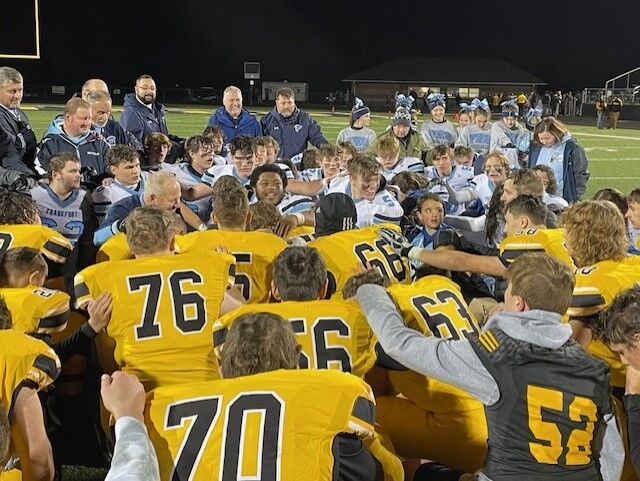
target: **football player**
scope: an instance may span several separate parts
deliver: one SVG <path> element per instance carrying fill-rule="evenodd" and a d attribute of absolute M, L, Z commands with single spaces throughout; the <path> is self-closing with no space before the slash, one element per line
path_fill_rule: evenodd
<path fill-rule="evenodd" d="M 227 288 L 233 281 L 233 256 L 211 252 L 199 252 L 174 256 L 175 237 L 174 214 L 155 207 L 144 207 L 135 210 L 127 219 L 127 242 L 136 259 L 96 264 L 80 272 L 75 279 L 77 303 L 80 308 L 104 292 L 110 292 L 114 298 L 112 319 L 106 332 L 115 342 L 114 360 L 127 372 L 135 374 L 148 390 L 160 385 L 189 381 L 197 381 L 217 377 L 217 363 L 210 346 L 213 322 L 218 316 L 240 304 L 227 293 Z"/>
<path fill-rule="evenodd" d="M 9 419 L 11 432 L 11 450 L 9 459 L 3 458 L 6 462 L 3 470 L 8 479 L 54 479 L 54 466 L 51 445 L 46 433 L 42 406 L 38 397 L 38 391 L 44 390 L 53 383 L 60 373 L 60 362 L 53 350 L 40 340 L 34 339 L 15 329 L 0 329 L 0 374 L 2 381 L 2 387 L 0 399 L 2 411 L 1 420 L 4 416 Z M 11 314 L 4 301 L 0 298 L 0 326 L 12 326 Z M 13 471 L 18 466 L 21 471 Z"/>
<path fill-rule="evenodd" d="M 536 253 L 522 255 L 509 266 L 504 311 L 493 315 L 480 332 L 458 340 L 427 336 L 405 326 L 402 316 L 381 286 L 367 285 L 359 287 L 356 297 L 386 354 L 414 371 L 463 389 L 484 405 L 488 430 L 488 453 L 480 480 L 504 481 L 516 479 L 539 480 L 560 476 L 576 479 L 619 479 L 624 459 L 622 440 L 617 430 L 609 393 L 609 371 L 606 363 L 590 355 L 572 339 L 572 329 L 561 321 L 571 301 L 575 279 L 567 265 L 545 254 Z M 414 480 L 426 480 L 431 467 L 427 465 L 417 470 Z"/>
<path fill-rule="evenodd" d="M 358 227 L 362 227 L 384 223 L 399 224 L 404 211 L 396 199 L 387 189 L 381 187 L 382 167 L 371 154 L 357 154 L 348 165 L 348 175 L 338 177 L 332 181 L 328 189 L 328 193 L 344 193 L 351 197 L 356 204 L 357 212 Z"/>
<path fill-rule="evenodd" d="M 300 353 L 296 338 L 289 322 L 273 313 L 244 314 L 236 319 L 227 336 L 221 364 L 222 380 L 186 384 L 159 388 L 150 395 L 145 421 L 158 455 L 162 480 L 179 479 L 205 480 L 212 476 L 244 478 L 313 481 L 320 479 L 400 481 L 404 479 L 400 461 L 382 448 L 373 430 L 375 406 L 369 386 L 355 376 L 331 370 L 297 370 Z"/>
<path fill-rule="evenodd" d="M 317 249 L 322 257 L 328 270 L 329 284 L 327 295 L 334 299 L 341 299 L 344 285 L 353 274 L 369 266 L 377 268 L 390 283 L 410 283 L 411 277 L 408 261 L 397 254 L 385 239 L 380 237 L 380 232 L 385 229 L 398 229 L 393 225 L 373 225 L 359 229 L 355 229 L 359 215 L 352 199 L 345 194 L 334 193 L 326 195 L 319 201 L 315 211 L 315 239 L 307 244 Z"/>
<path fill-rule="evenodd" d="M 179 239 L 178 244 L 181 253 L 212 250 L 219 246 L 225 247 L 235 258 L 235 284 L 240 287 L 244 298 L 248 303 L 269 302 L 273 265 L 276 256 L 286 247 L 286 243 L 280 238 L 271 233 L 263 232 L 245 232 L 247 223 L 251 220 L 246 190 L 240 186 L 233 188 L 226 189 L 221 195 L 217 195 L 213 207 L 211 220 L 219 228 L 187 234 Z"/>
<path fill-rule="evenodd" d="M 366 321 L 356 303 L 340 300 L 324 300 L 328 284 L 326 267 L 317 250 L 309 247 L 294 246 L 284 249 L 275 260 L 273 280 L 271 285 L 273 297 L 282 302 L 267 304 L 248 304 L 222 317 L 216 322 L 214 330 L 214 346 L 220 351 L 228 330 L 239 316 L 247 313 L 264 312 L 271 312 L 281 316 L 290 322 L 302 350 L 300 356 L 300 368 L 309 369 L 336 369 L 362 377 L 371 367 L 375 361 L 373 349 L 375 341 Z"/>
<path fill-rule="evenodd" d="M 599 339 L 593 339 L 592 329 L 600 312 L 611 304 L 616 295 L 640 282 L 640 257 L 627 255 L 628 242 L 625 219 L 617 207 L 609 201 L 585 201 L 573 205 L 564 211 L 561 222 L 565 230 L 566 246 L 577 267 L 576 282 L 573 299 L 567 312 L 577 340 L 593 354 L 609 363 L 611 370 L 611 383 L 620 397 L 625 384 L 625 369 L 618 355 Z"/>
<path fill-rule="evenodd" d="M 30 247 L 39 251 L 49 260 L 55 263 L 64 263 L 72 253 L 73 247 L 71 243 L 67 238 L 50 228 L 42 225 L 37 205 L 30 196 L 17 192 L 8 191 L 0 193 L 0 255 L 10 248 L 21 247 Z"/>
<path fill-rule="evenodd" d="M 99 186 L 92 191 L 92 199 L 95 212 L 97 218 L 100 223 L 103 221 L 111 205 L 124 198 L 133 195 L 141 194 L 144 190 L 145 180 L 149 175 L 149 173 L 141 170 L 138 153 L 134 147 L 120 144 L 112 147 L 107 151 L 107 159 L 109 163 L 109 168 L 114 177 L 112 182 Z"/>

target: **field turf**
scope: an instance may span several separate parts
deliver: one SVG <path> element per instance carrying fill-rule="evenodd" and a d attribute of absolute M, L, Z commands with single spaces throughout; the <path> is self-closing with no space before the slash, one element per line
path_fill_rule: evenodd
<path fill-rule="evenodd" d="M 597 129 L 591 126 L 577 125 L 569 125 L 571 134 L 585 147 L 589 160 L 590 180 L 588 184 L 587 197 L 603 187 L 615 187 L 626 193 L 636 187 L 640 187 L 640 130 L 620 129 L 614 131 Z M 166 118 L 170 131 L 174 134 L 185 137 L 201 132 L 205 126 L 213 108 L 197 107 L 168 107 Z M 348 125 L 348 112 L 339 112 L 333 115 L 326 111 L 311 111 L 315 119 L 321 124 L 323 132 L 329 141 L 335 142 L 338 132 Z M 23 105 L 31 120 L 37 136 L 41 137 L 51 120 L 62 108 Z M 382 132 L 389 124 L 388 115 L 374 112 L 370 127 L 378 133 Z M 259 118 L 268 111 L 265 108 L 255 110 Z M 119 119 L 119 110 L 115 109 L 113 114 Z"/>

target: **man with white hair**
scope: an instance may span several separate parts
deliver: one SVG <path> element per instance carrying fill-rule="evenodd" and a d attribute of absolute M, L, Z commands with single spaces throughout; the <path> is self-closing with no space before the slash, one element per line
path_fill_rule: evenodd
<path fill-rule="evenodd" d="M 93 78 L 94 79 L 89 79 L 82 85 L 81 92 L 81 98 L 87 102 L 89 102 L 89 95 L 95 92 L 99 91 L 109 93 L 109 90 L 106 82 L 101 79 Z"/>
<path fill-rule="evenodd" d="M 14 156 L 4 160 L 3 166 L 8 169 L 17 170 L 29 174 L 33 174 L 33 167 L 37 144 L 36 136 L 30 124 L 30 120 L 20 106 L 23 96 L 23 77 L 18 71 L 10 67 L 2 66 L 0 70 L 0 127 L 6 132 L 10 142 L 14 144 L 20 160 L 19 162 Z"/>
<path fill-rule="evenodd" d="M 230 86 L 223 91 L 223 106 L 218 108 L 210 118 L 208 122 L 208 126 L 217 126 L 223 129 L 225 136 L 225 142 L 228 143 L 236 137 L 241 135 L 245 135 L 255 137 L 262 135 L 261 127 L 255 118 L 247 110 L 243 109 L 242 91 L 238 87 Z"/>
<path fill-rule="evenodd" d="M 140 194 L 126 197 L 113 204 L 107 212 L 106 216 L 99 229 L 94 234 L 94 244 L 100 246 L 109 239 L 120 232 L 124 232 L 124 220 L 135 208 L 150 205 L 157 207 L 164 210 L 174 211 L 184 218 L 187 224 L 199 230 L 205 230 L 206 226 L 195 213 L 180 201 L 181 193 L 181 188 L 174 174 L 166 171 L 159 171 L 152 174 L 146 182 L 144 192 Z"/>
<path fill-rule="evenodd" d="M 92 130 L 101 137 L 112 147 L 115 145 L 129 145 L 133 147 L 138 151 L 143 152 L 144 148 L 143 146 L 134 135 L 124 129 L 111 115 L 112 101 L 110 94 L 106 91 L 100 90 L 95 90 L 90 92 L 83 98 L 90 106 L 92 125 Z"/>

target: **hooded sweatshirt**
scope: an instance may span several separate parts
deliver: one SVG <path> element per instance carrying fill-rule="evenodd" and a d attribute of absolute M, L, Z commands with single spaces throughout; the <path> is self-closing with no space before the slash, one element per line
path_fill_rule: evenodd
<path fill-rule="evenodd" d="M 90 170 L 88 177 L 97 177 L 107 173 L 106 168 L 108 164 L 106 157 L 109 145 L 92 131 L 75 138 L 70 137 L 64 132 L 63 128 L 64 120 L 58 116 L 50 125 L 40 145 L 36 156 L 35 167 L 39 174 L 44 175 L 48 172 L 48 163 L 50 158 L 55 155 L 62 152 L 67 152 L 74 153 L 80 160 L 82 167 Z"/>
<path fill-rule="evenodd" d="M 436 337 L 428 337 L 405 326 L 403 321 L 383 286 L 363 285 L 357 290 L 357 299 L 373 331 L 386 354 L 413 371 L 445 382 L 464 390 L 487 406 L 492 406 L 500 401 L 501 395 L 497 382 L 482 363 L 468 340 L 447 340 Z M 568 324 L 562 324 L 560 314 L 537 310 L 520 312 L 501 312 L 491 318 L 482 329 L 498 329 L 513 339 L 549 349 L 558 349 L 570 339 L 572 331 Z M 621 438 L 615 426 L 615 417 L 609 416 L 600 457 L 602 480 L 619 480 L 625 455 Z M 485 476 L 479 479 L 490 479 Z"/>

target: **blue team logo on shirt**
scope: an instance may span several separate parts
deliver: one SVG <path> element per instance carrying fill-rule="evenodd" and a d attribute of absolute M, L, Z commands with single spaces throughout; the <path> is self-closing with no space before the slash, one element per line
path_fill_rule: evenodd
<path fill-rule="evenodd" d="M 294 129 L 296 133 L 300 132 L 300 130 L 304 127 L 300 124 L 295 124 L 294 127 Z"/>

